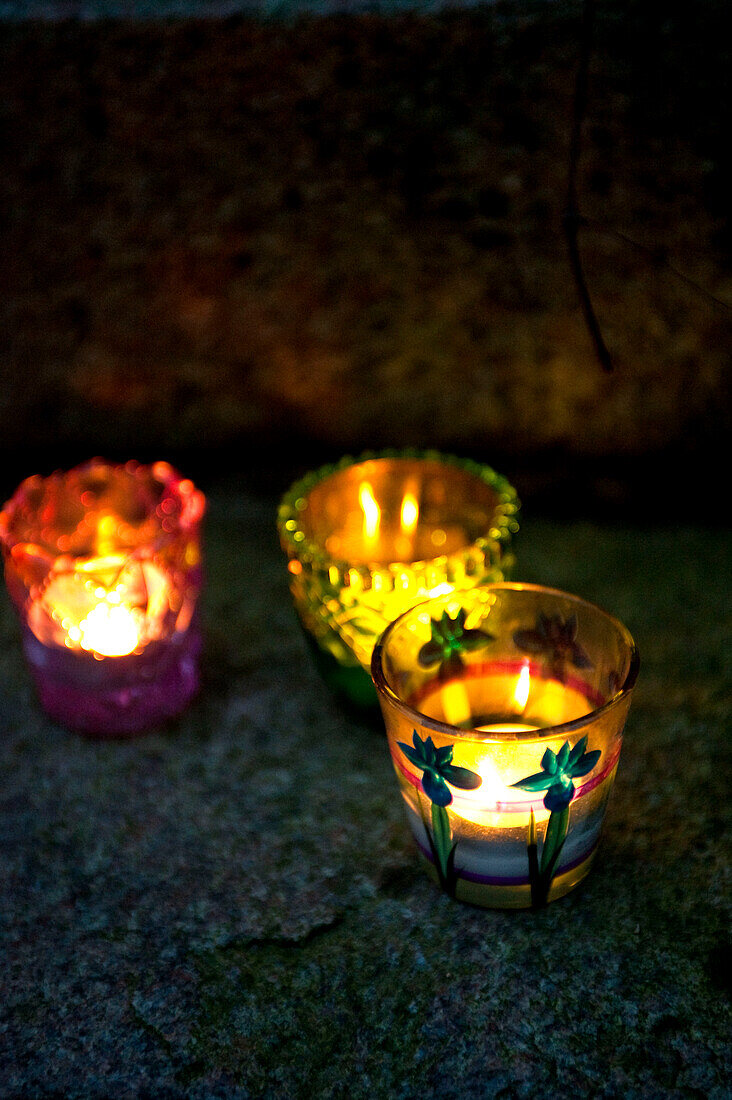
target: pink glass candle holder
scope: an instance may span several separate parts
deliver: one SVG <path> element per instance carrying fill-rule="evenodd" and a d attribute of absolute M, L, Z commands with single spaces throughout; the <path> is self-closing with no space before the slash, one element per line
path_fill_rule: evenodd
<path fill-rule="evenodd" d="M 201 638 L 195 607 L 202 580 L 200 527 L 205 508 L 205 496 L 166 463 L 112 465 L 97 459 L 70 471 L 26 478 L 0 514 L 0 541 L 4 552 L 6 584 L 21 623 L 23 649 L 45 711 L 61 724 L 88 733 L 112 736 L 132 734 L 179 714 L 198 690 Z"/>
<path fill-rule="evenodd" d="M 593 860 L 620 753 L 623 731 L 639 666 L 638 652 L 626 627 L 595 606 L 563 592 L 534 585 L 504 583 L 484 586 L 427 601 L 409 610 L 388 627 L 373 653 L 372 672 L 385 722 L 396 775 L 416 842 L 434 877 L 451 896 L 477 905 L 500 908 L 538 907 L 567 893 L 585 877 Z"/>

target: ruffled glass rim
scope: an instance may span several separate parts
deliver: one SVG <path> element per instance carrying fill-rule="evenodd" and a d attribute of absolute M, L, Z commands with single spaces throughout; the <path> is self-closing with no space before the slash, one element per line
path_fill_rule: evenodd
<path fill-rule="evenodd" d="M 115 463 L 96 457 L 67 470 L 57 470 L 48 475 L 35 474 L 24 479 L 0 511 L 0 545 L 9 551 L 24 540 L 13 528 L 16 515 L 23 507 L 25 497 L 31 488 L 42 486 L 44 490 L 68 488 L 95 470 L 123 472 L 131 478 L 148 478 L 161 484 L 161 493 L 158 506 L 167 500 L 174 501 L 178 509 L 165 514 L 166 524 L 158 524 L 154 542 L 155 550 L 176 542 L 180 535 L 194 530 L 204 515 L 206 506 L 205 496 L 189 479 L 185 478 L 169 463 L 163 460 L 147 465 L 131 460 L 125 463 Z"/>
<path fill-rule="evenodd" d="M 306 474 L 289 488 L 282 498 L 278 509 L 277 524 L 283 548 L 290 556 L 322 570 L 336 570 L 343 577 L 354 570 L 361 574 L 387 573 L 392 566 L 407 566 L 418 569 L 432 563 L 468 561 L 477 548 L 490 562 L 496 558 L 496 548 L 503 549 L 520 527 L 516 518 L 521 505 L 517 493 L 507 479 L 485 464 L 429 449 L 386 449 L 365 452 L 355 457 L 346 455 L 336 463 L 324 465 Z M 448 555 L 438 555 L 433 558 L 410 562 L 384 562 L 354 563 L 329 555 L 318 541 L 308 538 L 300 521 L 300 516 L 313 489 L 333 475 L 360 463 L 390 459 L 411 459 L 429 461 L 456 468 L 481 480 L 496 493 L 498 499 L 489 532 Z"/>

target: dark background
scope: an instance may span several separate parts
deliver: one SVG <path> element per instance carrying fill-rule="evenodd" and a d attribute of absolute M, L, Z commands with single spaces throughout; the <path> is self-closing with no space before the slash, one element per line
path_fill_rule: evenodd
<path fill-rule="evenodd" d="M 726 457 L 732 324 L 730 252 L 729 37 L 724 31 L 725 4 L 602 3 L 597 13 L 579 171 L 580 241 L 587 279 L 616 370 L 602 372 L 582 318 L 562 232 L 581 21 L 577 3 L 503 3 L 467 11 L 272 19 L 0 23 L 2 310 L 0 477 L 6 496 L 20 477 L 99 455 L 173 460 L 206 486 L 230 475 L 253 489 L 276 494 L 297 473 L 340 454 L 380 446 L 434 446 L 487 460 L 515 480 L 526 504 L 543 514 L 720 518 L 716 473 Z"/>
<path fill-rule="evenodd" d="M 25 666 L 11 601 L 0 602 L 0 1098 L 10 1100 L 525 1100 L 591 1096 L 608 1100 L 729 1100 L 731 545 L 726 523 L 732 282 L 730 252 L 729 3 L 602 2 L 598 8 L 578 180 L 583 265 L 615 369 L 602 371 L 582 320 L 562 230 L 582 15 L 578 3 L 504 3 L 428 15 L 427 0 L 410 13 L 282 19 L 0 21 L 0 501 L 29 473 L 68 466 L 92 456 L 173 460 L 208 492 L 201 694 L 175 722 L 130 741 L 86 740 L 56 725 L 41 710 Z M 514 481 L 523 499 L 515 577 L 576 592 L 622 619 L 638 643 L 642 664 L 597 860 L 582 887 L 540 912 L 482 911 L 450 901 L 423 874 L 406 824 L 380 722 L 347 715 L 317 675 L 295 620 L 275 528 L 276 499 L 296 474 L 350 450 L 395 445 L 437 446 L 488 461 Z M 0 10 L 84 13 L 155 14 L 153 0 L 0 0 Z M 221 9 L 229 0 L 181 0 L 180 10 Z"/>

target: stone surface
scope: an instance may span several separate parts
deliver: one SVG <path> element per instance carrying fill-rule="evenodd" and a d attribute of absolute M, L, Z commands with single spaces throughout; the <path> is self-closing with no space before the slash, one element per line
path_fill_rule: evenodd
<path fill-rule="evenodd" d="M 730 591 L 730 535 L 686 526 L 658 529 L 525 520 L 517 545 L 520 577 L 563 586 L 598 602 L 627 622 L 642 649 L 642 668 L 598 860 L 582 888 L 542 912 L 501 913 L 464 908 L 441 895 L 418 867 L 381 731 L 342 712 L 313 673 L 289 605 L 285 571 L 274 533 L 274 502 L 214 488 L 209 519 L 204 691 L 179 722 L 134 741 L 95 743 L 67 733 L 43 718 L 32 695 L 7 598 L 0 601 L 0 924 L 0 1098 L 85 1098 L 424 1097 L 728 1097 L 729 1013 L 725 985 L 729 962 L 729 687 L 723 656 Z"/>
<path fill-rule="evenodd" d="M 595 362 L 570 276 L 562 234 L 573 89 L 580 35 L 577 3 L 524 1 L 462 11 L 309 18 L 294 23 L 248 19 L 3 24 L 0 36 L 0 85 L 5 133 L 0 171 L 4 263 L 0 272 L 3 342 L 2 449 L 45 445 L 51 435 L 86 454 L 278 443 L 300 436 L 339 449 L 401 444 L 499 450 L 504 454 L 640 455 L 720 450 L 729 415 L 729 365 L 732 340 L 729 198 L 732 170 L 724 111 L 730 59 L 723 0 L 709 0 L 691 15 L 687 4 L 600 4 L 580 177 L 583 255 L 595 305 L 618 369 L 607 377 Z"/>

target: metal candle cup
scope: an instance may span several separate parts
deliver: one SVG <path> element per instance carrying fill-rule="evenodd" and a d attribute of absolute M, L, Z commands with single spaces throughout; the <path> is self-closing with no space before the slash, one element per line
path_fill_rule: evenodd
<path fill-rule="evenodd" d="M 386 451 L 343 460 L 310 473 L 293 485 L 281 502 L 277 525 L 288 563 L 293 601 L 318 667 L 331 688 L 355 704 L 375 707 L 376 699 L 369 672 L 372 649 L 386 626 L 403 611 L 428 597 L 504 578 L 514 561 L 509 551 L 511 539 L 517 528 L 518 499 L 510 483 L 487 466 L 430 451 Z"/>
<path fill-rule="evenodd" d="M 495 584 L 426 601 L 406 612 L 388 628 L 373 653 L 372 668 L 398 782 L 417 844 L 443 889 L 460 900 L 495 908 L 539 907 L 567 893 L 585 877 L 594 858 L 606 805 L 613 783 L 640 658 L 627 628 L 597 607 L 569 594 L 535 585 Z"/>
<path fill-rule="evenodd" d="M 135 733 L 179 713 L 199 688 L 198 660 L 201 643 L 195 612 L 201 581 L 200 523 L 205 509 L 205 496 L 166 463 L 112 465 L 97 459 L 70 471 L 26 478 L 0 514 L 0 541 L 4 552 L 6 584 L 21 623 L 23 648 L 44 709 L 61 724 L 89 733 L 114 736 Z"/>

